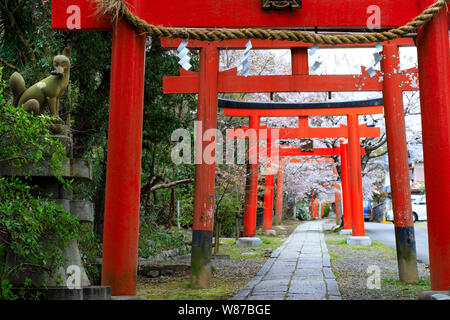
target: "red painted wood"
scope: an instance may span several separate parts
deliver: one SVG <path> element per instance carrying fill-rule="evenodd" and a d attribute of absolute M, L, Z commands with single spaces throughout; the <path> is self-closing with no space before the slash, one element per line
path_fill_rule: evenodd
<path fill-rule="evenodd" d="M 263 230 L 272 230 L 273 207 L 273 193 L 275 178 L 273 174 L 269 174 L 271 175 L 266 175 L 264 183 L 265 183 L 264 201 L 263 224 Z"/>
<path fill-rule="evenodd" d="M 270 174 L 265 176 L 265 187 L 264 200 L 263 223 L 263 230 L 272 230 L 273 210 L 273 202 L 274 180 L 274 175 Z M 265 153 L 269 159 L 271 159 L 272 153 L 272 145 L 273 143 L 270 134 L 270 130 L 267 134 L 267 152 Z"/>
<path fill-rule="evenodd" d="M 278 171 L 277 174 L 276 185 L 277 183 L 276 191 L 275 216 L 277 224 L 280 224 L 282 220 L 283 197 L 284 173 L 284 169 L 285 161 L 280 161 L 280 166 Z"/>
<path fill-rule="evenodd" d="M 448 18 L 444 10 L 423 28 L 419 30 L 417 39 L 420 85 L 420 93 L 422 126 L 423 148 L 425 168 L 425 180 L 427 208 L 431 289 L 448 291 L 450 285 L 450 211 L 446 209 L 450 207 L 450 179 L 450 168 L 447 164 L 450 160 L 450 55 L 448 31 Z M 419 0 L 417 2 L 421 8 L 428 6 L 431 1 Z"/>
<path fill-rule="evenodd" d="M 318 199 L 317 197 L 314 201 L 313 212 L 313 218 L 317 218 L 318 216 Z"/>
<path fill-rule="evenodd" d="M 336 225 L 340 225 L 340 219 L 343 215 L 343 210 L 341 193 L 339 192 L 335 192 L 335 202 L 334 200 L 336 211 Z"/>
<path fill-rule="evenodd" d="M 103 247 L 102 284 L 106 286 L 111 286 L 111 294 L 115 296 L 136 294 L 140 200 L 141 162 L 144 81 L 145 51 L 146 35 L 137 35 L 129 25 L 123 22 L 118 22 L 113 31 L 110 99 L 106 183 Z"/>
<path fill-rule="evenodd" d="M 342 201 L 344 224 L 344 230 L 352 230 L 352 222 L 351 199 L 351 187 L 350 183 L 349 162 L 349 155 L 348 144 L 343 144 L 341 140 L 340 148 L 341 162 L 341 175 L 342 197 Z"/>
<path fill-rule="evenodd" d="M 219 54 L 217 48 L 212 47 L 208 47 L 201 50 L 200 55 L 200 63 L 201 89 L 198 98 L 197 121 L 201 122 L 202 126 L 201 137 L 207 130 L 217 128 L 217 83 L 219 63 Z M 194 221 L 193 230 L 213 231 L 214 226 L 215 180 L 215 163 L 209 164 L 202 159 L 201 163 L 196 164 L 195 171 L 196 175 L 195 182 L 194 207 Z M 198 155 L 203 155 L 204 149 L 212 142 L 197 138 L 198 145 L 201 146 L 201 150 L 197 149 Z"/>
<path fill-rule="evenodd" d="M 367 19 L 371 15 L 366 13 L 369 6 L 376 5 L 381 8 L 381 24 L 383 28 L 403 25 L 412 20 L 418 13 L 416 3 L 409 0 L 390 1 L 386 0 L 344 0 L 340 1 L 330 0 L 315 1 L 311 0 L 303 0 L 303 9 L 295 10 L 261 10 L 261 0 L 225 0 L 215 1 L 193 0 L 187 1 L 174 0 L 170 1 L 141 1 L 142 8 L 135 10 L 138 16 L 151 24 L 178 27 L 297 27 L 301 28 L 308 27 L 335 28 L 356 28 L 367 31 Z M 67 12 L 66 14 L 67 4 L 76 4 L 81 8 L 84 19 L 82 23 L 82 29 L 102 29 L 107 27 L 105 21 L 97 21 L 94 15 L 95 9 L 90 0 L 52 0 L 53 27 L 57 29 L 66 29 Z"/>
<path fill-rule="evenodd" d="M 81 19 L 81 29 L 86 30 L 111 30 L 112 28 L 110 17 L 104 16 L 100 16 L 95 14 L 97 7 L 95 3 L 89 0 L 51 0 L 52 10 L 52 29 L 68 30 L 67 23 L 68 18 L 71 16 L 72 12 L 68 11 L 68 7 L 74 5 L 80 7 Z M 139 8 L 146 4 L 139 0 L 132 0 L 127 3 L 133 4 L 139 2 Z M 137 13 L 142 10 L 135 10 L 131 9 L 132 11 Z"/>
<path fill-rule="evenodd" d="M 351 184 L 351 196 L 352 210 L 353 236 L 365 236 L 364 226 L 363 205 L 362 180 L 361 172 L 360 143 L 360 137 L 358 131 L 358 115 L 347 115 L 347 121 L 349 128 L 349 136 L 348 140 L 349 148 L 350 182 Z"/>
<path fill-rule="evenodd" d="M 387 144 L 389 156 L 389 170 L 391 185 L 391 192 L 394 216 L 394 222 L 396 227 L 406 227 L 413 226 L 413 221 L 411 200 L 410 179 L 408 160 L 408 155 L 404 115 L 403 96 L 402 92 L 399 88 L 399 81 L 395 71 L 400 64 L 400 59 L 398 47 L 386 43 L 383 47 L 383 58 L 381 62 L 381 70 L 385 75 L 383 79 L 383 95 L 387 140 Z"/>
<path fill-rule="evenodd" d="M 314 199 L 313 194 L 310 199 L 309 212 L 310 218 L 314 217 L 313 216 L 313 209 L 312 211 L 313 207 L 313 203 Z"/>
<path fill-rule="evenodd" d="M 305 75 L 309 73 L 308 54 L 308 49 L 303 47 L 300 48 L 296 47 L 292 47 L 290 51 L 291 51 L 291 63 L 292 75 Z"/>
<path fill-rule="evenodd" d="M 257 200 L 258 174 L 259 167 L 258 162 L 258 149 L 259 139 L 257 138 L 255 142 L 250 138 L 249 149 L 249 155 L 248 174 L 246 186 L 245 211 L 244 216 L 244 237 L 254 237 L 256 233 Z M 260 121 L 259 117 L 255 116 L 249 118 L 249 128 L 257 131 L 260 126 Z"/>
<path fill-rule="evenodd" d="M 302 152 L 300 148 L 286 148 L 280 147 L 279 151 L 279 155 L 280 157 L 305 156 L 341 156 L 342 151 L 340 147 L 330 148 L 315 148 L 314 151 L 303 151 Z M 360 151 L 361 156 L 365 154 L 365 148 L 361 147 Z"/>
<path fill-rule="evenodd" d="M 274 131 L 278 131 L 278 139 L 288 139 L 311 138 L 348 138 L 348 131 L 347 126 L 341 125 L 340 127 L 334 128 L 311 128 L 307 129 L 297 128 L 270 128 L 266 130 L 270 133 Z M 361 124 L 359 128 L 361 137 L 380 137 L 380 128 L 376 127 L 368 127 L 364 124 Z M 236 138 L 247 138 L 248 136 L 247 131 L 240 129 L 227 129 L 227 138 L 233 139 Z"/>
<path fill-rule="evenodd" d="M 310 162 L 314 161 L 315 162 L 322 162 L 326 163 L 329 162 L 333 162 L 335 161 L 331 158 L 325 157 L 316 158 L 312 159 L 298 158 L 293 158 L 289 157 L 287 158 L 290 163 L 295 163 Z"/>
<path fill-rule="evenodd" d="M 224 93 L 246 92 L 250 93 L 267 92 L 307 92 L 340 91 L 344 92 L 367 91 L 382 91 L 382 84 L 377 77 L 370 77 L 366 74 L 354 75 L 274 75 L 249 76 L 247 77 L 236 75 L 235 69 L 231 69 L 220 73 L 219 78 L 219 92 Z M 163 78 L 163 87 L 164 93 L 197 93 L 199 82 L 195 72 L 185 76 L 168 76 Z M 411 80 L 408 74 L 402 75 L 402 91 L 418 91 L 417 85 L 411 85 Z"/>

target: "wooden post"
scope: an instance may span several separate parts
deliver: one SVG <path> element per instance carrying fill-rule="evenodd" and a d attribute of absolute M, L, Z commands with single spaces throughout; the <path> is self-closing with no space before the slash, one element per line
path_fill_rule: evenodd
<path fill-rule="evenodd" d="M 259 165 L 258 164 L 258 148 L 259 142 L 258 133 L 260 125 L 260 120 L 258 116 L 253 116 L 249 118 L 249 161 L 247 173 L 246 194 L 244 221 L 244 237 L 254 237 L 256 233 L 257 198 L 258 176 Z"/>
<path fill-rule="evenodd" d="M 417 39 L 421 106 L 423 147 L 425 170 L 425 180 L 427 207 L 431 289 L 448 291 L 450 284 L 450 211 L 446 208 L 450 208 L 450 167 L 446 164 L 450 163 L 450 55 L 448 31 L 448 20 L 447 11 L 445 8 L 423 27 L 419 29 Z M 435 0 L 417 0 L 419 12 L 432 4 Z"/>
<path fill-rule="evenodd" d="M 111 287 L 111 295 L 116 296 L 131 296 L 136 295 L 140 198 L 142 134 L 145 55 L 146 35 L 139 33 L 125 21 L 117 20 L 113 27 L 109 121 L 107 157 L 104 225 L 103 244 L 102 285 Z M 142 2 L 135 0 L 130 0 L 131 4 L 138 8 Z"/>
<path fill-rule="evenodd" d="M 349 158 L 350 172 L 351 194 L 352 212 L 353 232 L 353 236 L 358 237 L 365 236 L 364 225 L 363 207 L 362 188 L 361 166 L 360 147 L 360 139 L 358 131 L 358 114 L 347 115 L 348 122 L 349 138 Z"/>
<path fill-rule="evenodd" d="M 191 262 L 191 288 L 208 288 L 211 274 L 211 264 L 210 264 L 214 223 L 215 185 L 215 161 L 211 165 L 204 162 L 203 155 L 203 151 L 211 142 L 202 140 L 203 133 L 209 129 L 217 129 L 217 89 L 219 66 L 219 53 L 217 47 L 206 47 L 201 49 L 200 54 L 200 88 L 198 98 L 197 120 L 201 123 L 201 130 L 197 130 L 197 137 L 196 146 L 197 160 L 201 158 L 201 164 L 196 164 L 195 169 L 194 217 Z"/>
<path fill-rule="evenodd" d="M 391 185 L 391 190 L 394 218 L 397 256 L 399 276 L 400 281 L 407 283 L 418 283 L 418 274 L 414 226 L 412 212 L 409 166 L 408 163 L 408 153 L 406 141 L 406 133 L 404 115 L 403 96 L 396 72 L 400 69 L 400 60 L 398 47 L 389 43 L 385 43 L 383 47 L 383 57 L 381 63 L 381 68 L 384 75 L 383 82 L 383 91 L 388 153 L 389 157 L 389 169 Z"/>
<path fill-rule="evenodd" d="M 265 186 L 264 201 L 263 224 L 263 230 L 272 230 L 273 214 L 273 207 L 274 175 L 270 174 L 265 176 Z M 270 161 L 272 155 L 271 151 L 273 142 L 271 138 L 270 130 L 268 130 L 267 145 L 267 156 Z"/>
<path fill-rule="evenodd" d="M 341 141 L 340 147 L 341 153 L 341 171 L 342 201 L 344 225 L 344 230 L 352 230 L 352 221 L 351 200 L 351 192 L 349 172 L 348 146 L 348 144 L 344 144 L 342 140 Z"/>
<path fill-rule="evenodd" d="M 281 224 L 282 220 L 283 199 L 283 195 L 284 173 L 284 161 L 280 161 L 280 165 L 279 169 L 277 173 L 277 180 L 276 201 L 276 206 L 275 211 L 274 224 L 277 225 Z"/>

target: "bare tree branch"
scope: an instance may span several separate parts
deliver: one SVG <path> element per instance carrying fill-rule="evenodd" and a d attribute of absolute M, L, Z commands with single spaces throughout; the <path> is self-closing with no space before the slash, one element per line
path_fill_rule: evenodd
<path fill-rule="evenodd" d="M 156 185 L 150 188 L 149 192 L 151 192 L 155 191 L 159 189 L 168 188 L 172 188 L 177 185 L 182 184 L 191 183 L 195 180 L 191 178 L 189 179 L 187 179 L 175 181 L 168 183 Z"/>

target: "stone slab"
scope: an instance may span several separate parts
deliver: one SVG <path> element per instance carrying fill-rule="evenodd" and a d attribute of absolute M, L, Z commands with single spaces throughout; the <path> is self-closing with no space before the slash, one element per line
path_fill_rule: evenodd
<path fill-rule="evenodd" d="M 254 237 L 241 237 L 236 241 L 236 245 L 239 247 L 254 247 L 259 246 L 262 242 L 260 238 Z"/>
<path fill-rule="evenodd" d="M 248 296 L 246 300 L 285 300 L 285 294 L 274 294 L 270 295 L 252 295 Z"/>
<path fill-rule="evenodd" d="M 447 291 L 423 291 L 425 292 L 421 292 L 418 297 L 418 300 L 436 300 L 436 299 L 432 297 L 435 295 L 449 295 L 449 292 Z"/>
<path fill-rule="evenodd" d="M 326 292 L 326 288 L 325 284 L 323 280 L 297 280 L 294 278 L 291 282 L 289 289 L 289 294 L 308 294 L 321 295 L 325 296 Z"/>
<path fill-rule="evenodd" d="M 261 233 L 265 235 L 272 236 L 276 236 L 277 234 L 275 230 L 262 230 Z"/>
<path fill-rule="evenodd" d="M 280 293 L 281 292 L 285 293 L 287 291 L 289 282 L 289 277 L 288 279 L 266 280 L 261 281 L 260 283 L 255 286 L 253 292 L 252 290 L 252 295 L 262 295 L 271 294 L 274 292 Z"/>
<path fill-rule="evenodd" d="M 325 279 L 335 279 L 335 276 L 330 267 L 324 267 L 323 270 L 324 275 Z"/>
<path fill-rule="evenodd" d="M 317 268 L 301 267 L 299 268 L 297 268 L 294 274 L 294 277 L 299 277 L 318 276 L 323 276 L 322 268 L 321 267 Z"/>
<path fill-rule="evenodd" d="M 371 241 L 370 237 L 366 236 L 349 236 L 347 239 L 347 244 L 352 245 L 370 246 L 371 245 Z"/>
<path fill-rule="evenodd" d="M 325 294 L 288 294 L 288 297 L 287 295 L 286 300 L 327 300 Z"/>
<path fill-rule="evenodd" d="M 335 279 L 325 279 L 327 287 L 327 291 L 328 295 L 336 296 L 340 296 L 340 292 L 338 286 L 338 285 Z"/>

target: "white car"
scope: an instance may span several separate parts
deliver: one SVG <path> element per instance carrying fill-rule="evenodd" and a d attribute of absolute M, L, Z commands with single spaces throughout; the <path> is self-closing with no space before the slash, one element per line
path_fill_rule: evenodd
<path fill-rule="evenodd" d="M 412 206 L 413 216 L 414 222 L 421 221 L 426 221 L 427 219 L 426 206 L 426 197 L 427 196 L 423 195 L 412 201 Z M 393 212 L 393 210 L 391 210 L 387 212 L 385 217 L 386 221 L 394 221 Z"/>

